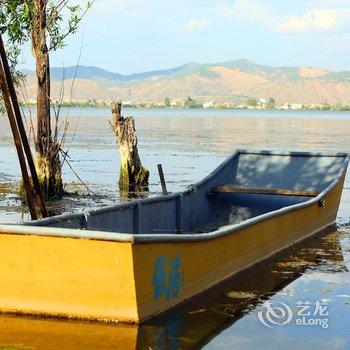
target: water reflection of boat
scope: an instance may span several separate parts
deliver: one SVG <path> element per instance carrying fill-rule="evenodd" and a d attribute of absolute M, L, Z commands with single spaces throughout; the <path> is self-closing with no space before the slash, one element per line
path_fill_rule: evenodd
<path fill-rule="evenodd" d="M 185 192 L 112 206 L 79 214 L 63 215 L 23 225 L 0 225 L 0 272 L 4 288 L 0 289 L 0 307 L 2 311 L 76 318 L 112 320 L 128 322 L 140 322 L 185 300 L 205 290 L 226 278 L 260 262 L 334 223 L 341 195 L 345 173 L 349 159 L 347 154 L 302 153 L 239 151 L 229 158 L 209 176 Z"/>
<path fill-rule="evenodd" d="M 255 307 L 285 288 L 305 273 L 314 271 L 332 274 L 347 271 L 337 233 L 333 232 L 320 238 L 312 239 L 300 249 L 294 249 L 276 261 L 256 269 L 253 273 L 233 278 L 220 285 L 220 291 L 213 289 L 193 302 L 188 302 L 185 306 L 145 322 L 139 329 L 138 340 L 139 348 L 162 349 L 166 348 L 183 349 L 199 349 L 247 314 L 251 312 Z M 173 348 L 172 345 L 179 345 Z"/>
<path fill-rule="evenodd" d="M 270 297 L 287 286 L 305 273 L 315 271 L 325 273 L 335 273 L 346 269 L 336 231 L 320 238 L 313 239 L 303 245 L 302 249 L 294 250 L 282 257 L 277 262 L 266 265 L 248 276 L 233 279 L 221 284 L 219 289 L 213 290 L 194 302 L 173 310 L 168 313 L 152 319 L 139 326 L 89 323 L 84 322 L 4 316 L 0 316 L 0 347 L 31 349 L 98 349 L 193 349 L 202 347 L 256 307 L 261 301 Z"/>

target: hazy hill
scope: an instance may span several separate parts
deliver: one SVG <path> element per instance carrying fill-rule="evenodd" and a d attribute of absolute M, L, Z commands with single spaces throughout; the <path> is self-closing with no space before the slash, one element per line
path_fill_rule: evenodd
<path fill-rule="evenodd" d="M 327 102 L 331 104 L 341 103 L 350 105 L 350 72 L 333 72 L 323 69 L 307 67 L 273 67 L 260 65 L 246 59 L 242 59 L 233 61 L 211 64 L 190 63 L 173 69 L 162 70 L 124 75 L 107 71 L 101 68 L 84 66 L 60 68 L 52 68 L 53 92 L 53 98 L 57 100 L 63 80 L 65 87 L 65 99 L 69 101 L 70 87 L 75 76 L 73 91 L 73 100 L 118 100 L 144 102 L 162 102 L 166 96 L 176 100 L 182 100 L 189 96 L 201 102 L 212 100 L 219 102 L 243 102 L 249 97 L 274 97 L 278 103 L 320 103 Z M 29 98 L 34 100 L 35 92 L 35 80 L 32 72 L 27 72 L 27 89 Z"/>

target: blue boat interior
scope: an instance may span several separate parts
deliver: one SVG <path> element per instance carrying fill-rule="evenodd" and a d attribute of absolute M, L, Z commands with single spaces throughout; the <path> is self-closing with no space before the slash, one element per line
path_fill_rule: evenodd
<path fill-rule="evenodd" d="M 238 151 L 228 159 L 204 179 L 183 192 L 160 197 L 138 200 L 75 214 L 66 214 L 23 224 L 27 225 L 81 229 L 133 234 L 172 234 L 191 233 L 196 234 L 215 231 L 225 226 L 239 223 L 257 216 L 309 200 L 326 189 L 336 178 L 342 168 L 347 156 L 346 154 L 324 154 L 295 152 L 291 153 L 262 151 L 258 152 Z M 248 189 L 249 193 L 234 191 L 215 191 L 218 187 L 227 185 L 240 189 Z M 270 193 L 264 193 L 270 191 L 283 190 L 288 194 Z"/>

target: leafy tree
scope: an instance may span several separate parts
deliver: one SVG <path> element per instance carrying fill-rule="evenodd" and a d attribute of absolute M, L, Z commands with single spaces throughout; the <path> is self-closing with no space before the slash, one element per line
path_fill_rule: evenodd
<path fill-rule="evenodd" d="M 200 106 L 197 101 L 196 101 L 189 96 L 188 96 L 186 100 L 185 101 L 185 107 L 190 108 L 199 108 Z"/>
<path fill-rule="evenodd" d="M 51 103 L 50 94 L 50 68 L 49 53 L 63 47 L 67 36 L 76 32 L 82 18 L 92 3 L 88 1 L 82 8 L 78 1 L 60 0 L 0 0 L 0 26 L 4 29 L 7 49 L 13 72 L 15 70 L 19 55 L 25 43 L 30 42 L 32 51 L 36 64 L 37 88 L 37 109 L 36 124 L 35 147 L 37 154 L 35 161 L 42 190 L 46 197 L 60 197 L 63 192 L 61 173 L 61 165 L 59 155 L 61 143 L 57 136 L 57 119 L 54 131 L 51 124 L 50 107 Z"/>
<path fill-rule="evenodd" d="M 250 97 L 249 99 L 248 97 L 247 104 L 249 106 L 255 107 L 258 106 L 258 102 L 257 98 L 253 97 Z"/>
<path fill-rule="evenodd" d="M 326 102 L 324 102 L 321 106 L 321 108 L 319 109 L 324 110 L 331 110 L 331 106 Z"/>
<path fill-rule="evenodd" d="M 268 108 L 272 109 L 275 108 L 276 104 L 275 99 L 271 97 L 270 97 L 267 104 Z"/>
<path fill-rule="evenodd" d="M 166 97 L 164 101 L 164 105 L 167 107 L 170 107 L 171 105 L 171 101 L 169 97 Z"/>

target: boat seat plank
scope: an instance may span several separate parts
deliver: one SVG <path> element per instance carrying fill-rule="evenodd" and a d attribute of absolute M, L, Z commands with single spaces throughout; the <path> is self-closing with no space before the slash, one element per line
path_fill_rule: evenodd
<path fill-rule="evenodd" d="M 297 196 L 315 197 L 320 193 L 316 191 L 297 190 L 287 189 L 280 189 L 258 188 L 248 188 L 229 184 L 225 184 L 212 189 L 210 193 L 229 193 L 252 194 L 276 195 Z"/>

